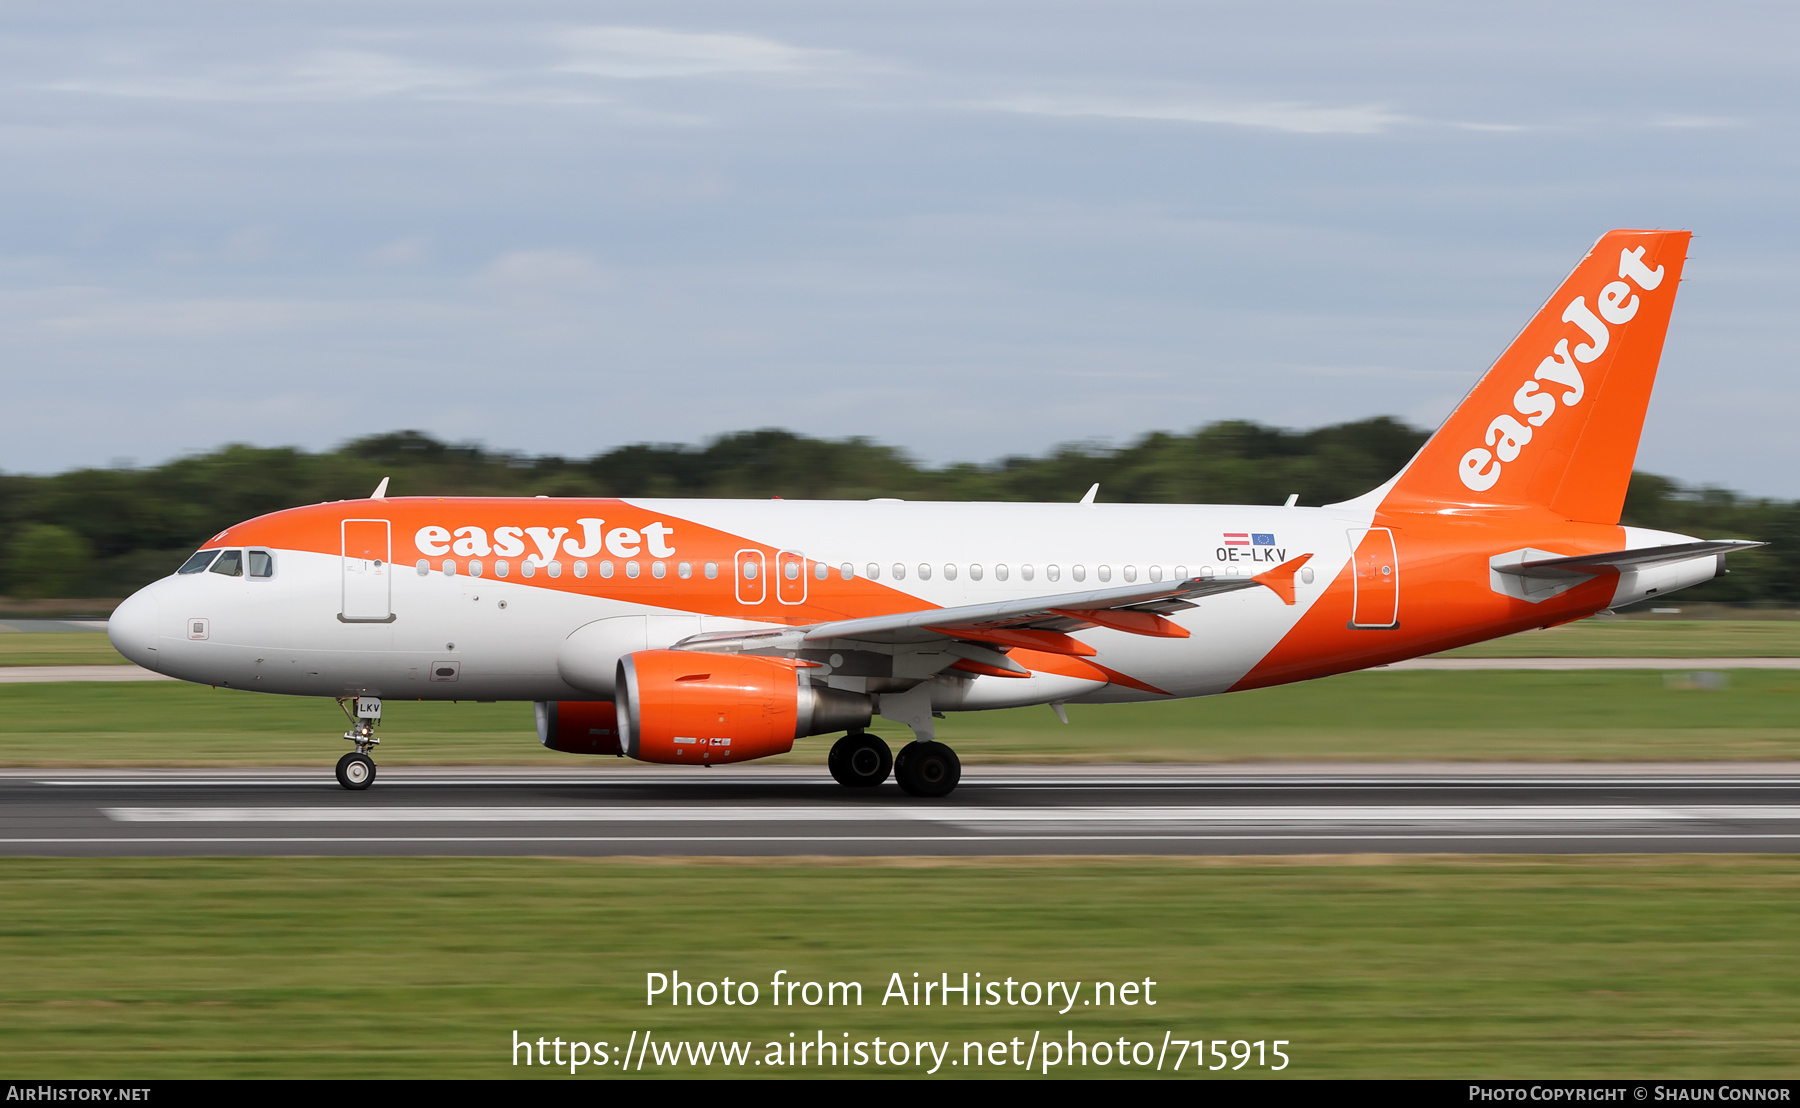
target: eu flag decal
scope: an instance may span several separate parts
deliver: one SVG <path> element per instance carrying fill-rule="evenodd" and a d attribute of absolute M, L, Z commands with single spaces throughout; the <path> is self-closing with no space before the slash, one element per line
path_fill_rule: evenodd
<path fill-rule="evenodd" d="M 1254 546 L 1271 546 L 1275 545 L 1275 539 L 1272 533 L 1255 533 L 1251 536 Z"/>

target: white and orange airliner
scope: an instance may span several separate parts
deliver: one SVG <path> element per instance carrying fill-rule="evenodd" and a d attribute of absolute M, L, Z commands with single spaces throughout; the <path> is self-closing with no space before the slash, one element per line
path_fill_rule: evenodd
<path fill-rule="evenodd" d="M 1574 619 L 1704 581 L 1722 571 L 1725 553 L 1754 545 L 1620 526 L 1621 509 L 1690 237 L 1687 232 L 1618 230 L 1604 236 L 1402 472 L 1364 497 L 1321 507 L 1116 504 L 1048 504 L 386 497 L 386 480 L 370 498 L 282 510 L 223 530 L 172 575 L 141 590 L 116 609 L 108 634 L 124 656 L 162 674 L 213 686 L 337 699 L 352 724 L 337 778 L 348 789 L 369 786 L 383 700 L 534 701 L 540 742 L 555 750 L 690 765 L 731 763 L 788 752 L 798 738 L 842 732 L 829 754 L 830 773 L 846 787 L 879 786 L 891 774 L 912 795 L 945 796 L 961 778 L 957 755 L 934 737 L 934 719 L 947 711 L 1197 697 L 1342 673 Z M 865 728 L 876 714 L 909 727 L 915 738 L 897 754 Z"/>

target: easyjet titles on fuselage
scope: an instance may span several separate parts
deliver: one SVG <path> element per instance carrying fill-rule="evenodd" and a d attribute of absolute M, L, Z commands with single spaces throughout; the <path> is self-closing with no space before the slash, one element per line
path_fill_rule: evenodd
<path fill-rule="evenodd" d="M 501 526 L 494 529 L 491 542 L 486 528 L 470 525 L 451 528 L 433 524 L 419 529 L 414 536 L 414 545 L 425 556 L 498 557 L 514 558 L 526 555 L 526 538 L 537 548 L 527 559 L 541 566 L 555 559 L 559 551 L 576 558 L 596 557 L 603 550 L 616 557 L 629 558 L 645 554 L 658 558 L 674 557 L 676 550 L 668 541 L 676 530 L 659 520 L 638 528 L 623 526 L 606 529 L 604 519 L 581 518 L 574 521 L 581 529 L 581 537 L 564 538 L 573 530 L 568 527 L 524 526 Z"/>

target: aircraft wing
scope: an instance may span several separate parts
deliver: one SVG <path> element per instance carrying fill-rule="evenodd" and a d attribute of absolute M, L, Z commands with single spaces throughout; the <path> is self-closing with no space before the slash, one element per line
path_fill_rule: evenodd
<path fill-rule="evenodd" d="M 1497 565 L 1492 567 L 1495 571 L 1525 578 L 1562 579 L 1579 576 L 1589 576 L 1606 569 L 1621 571 L 1684 561 L 1711 554 L 1724 554 L 1766 545 L 1760 542 L 1727 540 L 1723 541 L 1701 541 L 1569 557 L 1529 560 L 1513 565 Z"/>
<path fill-rule="evenodd" d="M 726 651 L 815 648 L 831 642 L 852 642 L 898 646 L 957 640 L 979 642 L 1004 649 L 1019 647 L 1067 655 L 1093 656 L 1094 649 L 1068 636 L 1070 631 L 1101 627 L 1155 637 L 1184 638 L 1189 632 L 1163 617 L 1167 613 L 1194 607 L 1193 600 L 1256 587 L 1270 588 L 1288 605 L 1294 604 L 1293 576 L 1312 554 L 1295 557 L 1259 575 L 1197 577 L 946 608 L 934 608 L 754 632 L 716 632 L 691 636 L 676 644 L 676 649 Z"/>

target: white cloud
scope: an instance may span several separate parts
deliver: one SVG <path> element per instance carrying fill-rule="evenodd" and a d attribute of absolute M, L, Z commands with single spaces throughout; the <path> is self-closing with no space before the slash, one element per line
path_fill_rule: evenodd
<path fill-rule="evenodd" d="M 49 90 L 122 98 L 188 101 L 259 101 L 340 102 L 471 89 L 483 83 L 483 76 L 477 72 L 422 64 L 394 55 L 362 50 L 322 50 L 307 52 L 284 64 L 216 66 L 207 71 L 67 79 L 45 84 Z"/>
<path fill-rule="evenodd" d="M 988 102 L 980 106 L 1007 112 L 1075 118 L 1101 118 L 1173 122 L 1269 129 L 1296 134 L 1371 134 L 1417 120 L 1376 104 L 1330 107 L 1294 101 L 1232 102 L 1187 100 L 1157 102 L 1100 97 L 1035 97 L 1017 96 Z"/>
<path fill-rule="evenodd" d="M 474 282 L 476 289 L 501 295 L 534 297 L 605 292 L 617 287 L 617 279 L 585 254 L 576 251 L 559 249 L 513 251 L 500 257 L 478 274 Z"/>
<path fill-rule="evenodd" d="M 1661 117 L 1651 122 L 1653 126 L 1682 129 L 1720 129 L 1743 128 L 1749 126 L 1749 122 L 1741 118 L 1714 116 L 1677 114 Z"/>
<path fill-rule="evenodd" d="M 845 67 L 848 56 L 840 52 L 796 47 L 768 38 L 740 34 L 691 32 L 639 27 L 584 27 L 561 32 L 556 38 L 571 56 L 557 67 L 559 71 L 624 80 L 735 75 L 792 76 Z"/>
<path fill-rule="evenodd" d="M 418 264 L 427 257 L 428 252 L 425 240 L 419 236 L 414 236 L 391 241 L 367 252 L 364 257 L 369 263 L 380 266 L 406 266 Z"/>

